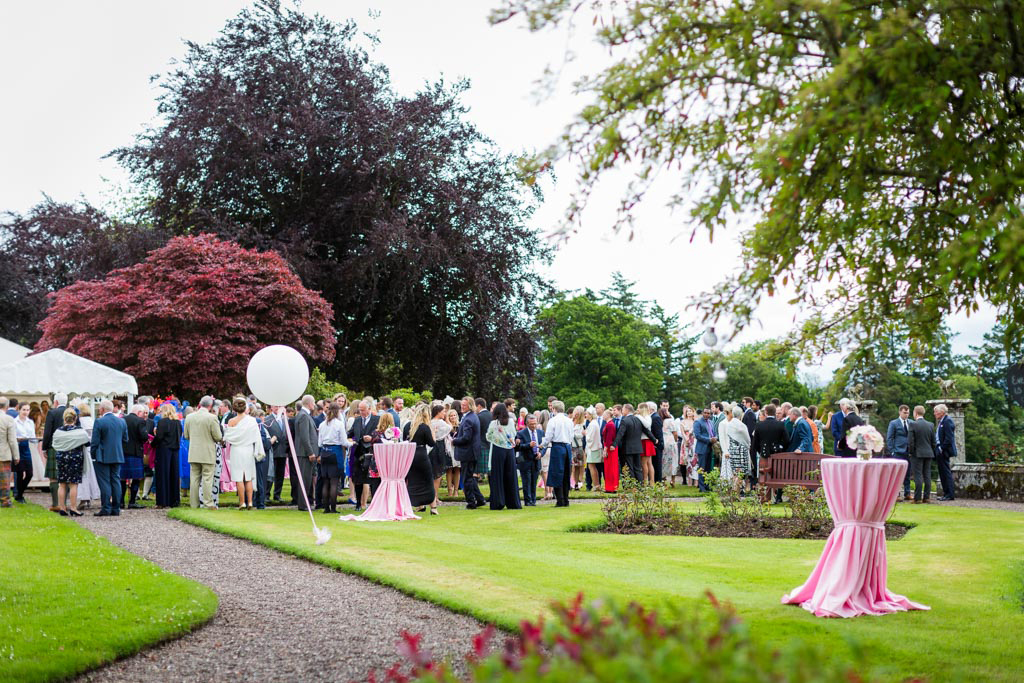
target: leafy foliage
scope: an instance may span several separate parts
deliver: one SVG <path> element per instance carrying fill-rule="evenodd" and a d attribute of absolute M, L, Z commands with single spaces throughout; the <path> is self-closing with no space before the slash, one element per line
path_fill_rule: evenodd
<path fill-rule="evenodd" d="M 813 313 L 801 330 L 803 342 L 823 348 L 841 347 L 890 319 L 902 322 L 914 343 L 932 338 L 945 313 L 976 310 L 979 297 L 998 307 L 1013 338 L 1024 328 L 1024 271 L 1017 267 L 1024 249 L 1024 146 L 1024 3 L 1012 2 L 971 4 L 953 0 L 822 2 L 818 0 L 724 0 L 625 3 L 612 1 L 505 0 L 491 21 L 521 17 L 532 31 L 570 22 L 583 6 L 593 13 L 597 39 L 616 59 L 606 70 L 576 84 L 590 100 L 554 146 L 526 165 L 527 172 L 540 172 L 557 159 L 578 158 L 577 191 L 566 212 L 566 229 L 580 221 L 583 208 L 603 177 L 625 167 L 636 178 L 621 201 L 618 224 L 631 225 L 634 207 L 662 171 L 683 170 L 683 181 L 671 204 L 688 210 L 695 224 L 711 233 L 745 211 L 757 221 L 743 236 L 743 267 L 702 299 L 701 307 L 708 316 L 729 315 L 739 327 L 748 322 L 758 302 L 788 287 Z"/>
<path fill-rule="evenodd" d="M 697 399 L 698 405 L 705 405 L 714 400 L 738 401 L 744 396 L 751 396 L 766 402 L 773 397 L 779 397 L 796 405 L 808 405 L 817 401 L 818 395 L 802 383 L 796 375 L 796 356 L 790 351 L 777 353 L 772 342 L 766 341 L 745 345 L 737 350 L 720 356 L 714 353 L 704 353 L 697 359 L 698 375 L 703 378 L 710 378 L 715 363 L 721 361 L 728 373 L 723 383 L 715 383 L 705 379 L 701 387 L 702 394 Z"/>
<path fill-rule="evenodd" d="M 659 533 L 684 534 L 687 524 L 687 518 L 678 508 L 672 505 L 668 499 L 669 492 L 666 483 L 660 482 L 649 486 L 635 479 L 625 470 L 619 484 L 619 495 L 604 502 L 602 507 L 605 522 L 601 530 L 614 533 Z"/>
<path fill-rule="evenodd" d="M 652 338 L 650 326 L 637 316 L 617 308 L 592 301 L 582 295 L 559 301 L 538 314 L 538 324 L 544 332 L 540 360 L 538 390 L 540 395 L 555 395 L 569 404 L 585 405 L 599 401 L 612 402 L 649 400 L 658 395 L 661 385 L 661 377 L 656 356 L 651 352 Z"/>
<path fill-rule="evenodd" d="M 304 393 L 314 396 L 317 399 L 328 399 L 339 393 L 344 393 L 351 400 L 355 398 L 352 392 L 344 385 L 339 382 L 329 380 L 323 370 L 319 367 L 314 367 L 311 371 L 308 385 Z"/>
<path fill-rule="evenodd" d="M 709 592 L 709 606 L 702 609 L 671 607 L 660 613 L 634 603 L 599 602 L 585 603 L 581 593 L 572 603 L 553 605 L 554 620 L 523 621 L 518 634 L 498 644 L 493 626 L 473 638 L 473 651 L 467 658 L 466 673 L 456 675 L 450 663 L 437 661 L 421 645 L 421 637 L 404 631 L 398 649 L 404 659 L 379 677 L 373 672 L 367 679 L 373 683 L 457 683 L 465 681 L 502 681 L 506 683 L 543 680 L 552 683 L 709 680 L 745 682 L 766 681 L 857 683 L 866 679 L 824 652 L 796 641 L 779 650 L 758 643 L 730 605 L 721 603 Z"/>
<path fill-rule="evenodd" d="M 184 393 L 231 392 L 245 386 L 245 371 L 251 355 L 262 346 L 279 343 L 290 345 L 312 361 L 333 361 L 335 332 L 331 325 L 332 307 L 313 291 L 307 290 L 278 254 L 245 249 L 209 235 L 175 238 L 136 265 L 112 271 L 104 280 L 79 282 L 58 291 L 53 297 L 46 317 L 40 325 L 44 333 L 34 349 L 60 348 L 135 375 L 143 391 Z"/>
<path fill-rule="evenodd" d="M 383 393 L 382 396 L 389 396 L 393 399 L 403 398 L 406 407 L 411 407 L 419 402 L 430 403 L 433 399 L 433 395 L 431 391 L 427 390 L 420 392 L 408 387 L 401 387 Z"/>
<path fill-rule="evenodd" d="M 231 20 L 210 44 L 188 43 L 188 52 L 173 71 L 158 79 L 160 124 L 141 133 L 134 145 L 112 153 L 153 197 L 148 209 L 156 225 L 179 234 L 208 230 L 252 248 L 272 249 L 284 255 L 308 287 L 319 291 L 333 306 L 339 331 L 336 366 L 324 369 L 353 385 L 376 390 L 386 386 L 467 387 L 475 393 L 529 389 L 537 347 L 529 332 L 534 297 L 543 286 L 532 265 L 545 256 L 535 249 L 536 233 L 526 225 L 538 195 L 526 189 L 513 158 L 504 155 L 468 121 L 460 97 L 467 84 L 432 83 L 410 98 L 396 95 L 391 88 L 387 70 L 358 45 L 359 33 L 354 22 L 340 24 L 282 7 L 278 0 L 263 0 Z"/>
<path fill-rule="evenodd" d="M 24 215 L 7 212 L 0 223 L 0 300 L 0 336 L 30 347 L 40 338 L 39 324 L 46 312 L 48 295 L 81 280 L 99 279 L 112 269 L 137 263 L 149 251 L 165 243 L 166 237 L 146 226 L 116 220 L 87 203 L 60 203 L 47 198 Z"/>
<path fill-rule="evenodd" d="M 721 476 L 721 469 L 716 467 L 709 472 L 704 472 L 704 480 L 710 491 L 702 505 L 705 515 L 722 519 L 728 522 L 744 522 L 760 525 L 768 524 L 770 513 L 770 496 L 760 484 L 753 495 L 742 495 L 735 481 Z"/>

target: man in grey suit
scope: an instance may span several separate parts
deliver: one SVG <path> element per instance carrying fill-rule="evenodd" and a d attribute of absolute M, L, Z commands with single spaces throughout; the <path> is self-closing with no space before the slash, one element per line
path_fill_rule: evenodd
<path fill-rule="evenodd" d="M 886 446 L 889 457 L 902 459 L 908 462 L 908 469 L 903 481 L 904 499 L 910 501 L 910 482 L 912 466 L 909 459 L 909 420 L 910 410 L 907 405 L 900 405 L 898 417 L 890 422 L 887 429 Z"/>
<path fill-rule="evenodd" d="M 932 479 L 931 472 L 931 467 L 934 460 L 934 453 L 932 445 L 934 440 L 934 431 L 931 423 L 924 419 L 925 407 L 919 405 L 914 407 L 914 420 L 908 423 L 909 436 L 908 441 L 908 447 L 915 485 L 914 504 L 930 503 L 930 496 Z"/>
<path fill-rule="evenodd" d="M 219 420 L 211 411 L 215 402 L 211 396 L 203 396 L 199 403 L 199 409 L 185 418 L 184 425 L 183 438 L 189 441 L 188 460 L 190 467 L 190 507 L 199 508 L 199 494 L 201 485 L 204 504 L 207 508 L 214 509 L 218 506 L 214 503 L 212 488 L 215 471 L 217 445 L 223 437 Z"/>
<path fill-rule="evenodd" d="M 318 432 L 312 414 L 315 404 L 314 396 L 308 394 L 302 397 L 300 404 L 297 408 L 295 420 L 295 445 L 299 471 L 298 475 L 301 480 L 300 486 L 306 491 L 306 496 L 296 495 L 299 511 L 308 511 L 307 503 L 311 503 L 313 499 L 313 477 L 318 448 Z"/>
<path fill-rule="evenodd" d="M 121 495 L 120 470 L 124 460 L 124 446 L 128 440 L 127 428 L 124 421 L 113 413 L 113 403 L 109 400 L 102 400 L 99 405 L 98 412 L 100 416 L 94 423 L 91 441 L 91 453 L 95 463 L 95 471 L 101 494 L 101 510 L 94 516 L 120 516 Z"/>

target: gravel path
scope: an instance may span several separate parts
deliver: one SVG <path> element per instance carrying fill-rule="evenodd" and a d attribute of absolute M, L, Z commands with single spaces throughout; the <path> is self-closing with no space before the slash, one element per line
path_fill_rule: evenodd
<path fill-rule="evenodd" d="M 978 508 L 986 508 L 1013 511 L 1020 512 L 1024 512 L 1024 503 L 1019 503 L 994 500 L 982 500 L 957 498 L 953 501 L 936 502 L 937 504 L 948 506 Z"/>
<path fill-rule="evenodd" d="M 472 637 L 483 628 L 479 622 L 375 584 L 248 542 L 208 531 L 169 518 L 157 510 L 131 510 L 116 518 L 97 518 L 88 513 L 79 519 L 82 526 L 123 548 L 152 561 L 167 570 L 196 580 L 212 588 L 219 597 L 219 608 L 213 620 L 195 632 L 81 676 L 79 681 L 193 681 L 228 680 L 257 681 L 334 681 L 365 680 L 369 670 L 386 668 L 398 660 L 395 645 L 402 629 L 423 634 L 426 647 L 440 656 L 449 655 L 459 658 L 470 650 Z"/>

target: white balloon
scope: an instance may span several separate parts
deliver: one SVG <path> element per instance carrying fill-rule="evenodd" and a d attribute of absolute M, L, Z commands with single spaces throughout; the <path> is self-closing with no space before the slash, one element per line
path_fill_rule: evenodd
<path fill-rule="evenodd" d="M 261 401 L 270 405 L 283 406 L 300 399 L 309 381 L 309 371 L 307 363 L 298 351 L 286 345 L 273 345 L 261 349 L 251 358 L 247 368 L 247 381 L 251 392 Z"/>

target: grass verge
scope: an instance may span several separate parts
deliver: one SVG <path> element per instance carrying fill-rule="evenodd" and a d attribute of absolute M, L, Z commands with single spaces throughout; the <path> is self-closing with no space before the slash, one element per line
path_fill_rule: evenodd
<path fill-rule="evenodd" d="M 47 681 L 64 679 L 135 652 L 147 646 L 179 636 L 210 620 L 217 609 L 217 595 L 201 584 L 167 572 L 93 534 L 69 520 L 30 503 L 0 510 L 3 543 L 0 564 L 0 681 Z"/>
<path fill-rule="evenodd" d="M 543 507 L 497 512 L 444 508 L 441 516 L 396 524 L 341 522 L 335 517 L 317 518 L 335 534 L 328 544 L 316 547 L 307 516 L 291 510 L 268 510 L 260 514 L 182 509 L 172 511 L 172 517 L 249 540 L 394 587 L 415 596 L 509 629 L 545 610 L 552 599 L 566 600 L 581 590 L 591 597 L 611 596 L 652 606 L 699 601 L 705 589 L 734 604 L 759 637 L 777 645 L 792 639 L 819 642 L 836 657 L 851 658 L 854 650 L 863 651 L 871 667 L 865 673 L 885 681 L 920 676 L 933 681 L 1018 681 L 1024 678 L 1024 648 L 1018 634 L 1024 631 L 1024 616 L 1011 601 L 998 599 L 1016 588 L 1016 568 L 1024 538 L 1024 519 L 1017 513 L 985 509 L 901 505 L 897 513 L 901 521 L 917 525 L 903 540 L 889 545 L 889 589 L 932 607 L 931 611 L 842 620 L 818 619 L 798 607 L 780 605 L 780 597 L 806 580 L 825 542 L 801 540 L 629 536 L 571 533 L 570 528 L 601 521 L 600 506 L 581 505 L 564 508 Z"/>

